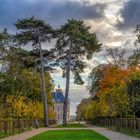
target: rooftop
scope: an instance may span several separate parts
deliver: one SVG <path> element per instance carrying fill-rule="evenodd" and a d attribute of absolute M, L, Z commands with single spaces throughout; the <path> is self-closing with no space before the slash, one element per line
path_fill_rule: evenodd
<path fill-rule="evenodd" d="M 54 102 L 58 102 L 59 101 L 60 103 L 64 103 L 64 96 L 62 91 L 63 90 L 59 88 L 57 89 L 56 90 L 56 91 L 52 93 L 52 99 L 56 101 Z"/>

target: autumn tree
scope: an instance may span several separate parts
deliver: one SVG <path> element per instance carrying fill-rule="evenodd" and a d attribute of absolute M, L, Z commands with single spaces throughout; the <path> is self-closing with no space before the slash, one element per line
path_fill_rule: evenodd
<path fill-rule="evenodd" d="M 129 108 L 129 100 L 126 88 L 126 82 L 128 75 L 128 71 L 124 69 L 122 69 L 118 66 L 116 65 L 106 64 L 93 69 L 89 77 L 89 88 L 92 92 L 92 89 L 95 96 L 96 95 L 93 99 L 98 97 L 98 99 L 96 102 L 100 108 L 100 113 L 98 113 L 102 116 L 125 116 L 127 112 L 126 113 L 126 109 L 128 112 Z"/>
<path fill-rule="evenodd" d="M 78 105 L 77 112 L 77 116 L 85 117 L 87 119 L 91 118 L 91 114 L 92 114 L 92 118 L 99 117 L 129 117 L 127 116 L 139 117 L 140 111 L 140 104 L 139 106 L 140 101 L 139 97 L 140 85 L 139 81 L 140 67 L 140 51 L 138 47 L 138 49 L 133 51 L 133 53 L 129 58 L 126 54 L 126 50 L 121 49 L 117 48 L 110 48 L 106 50 L 106 54 L 105 57 L 108 63 L 95 67 L 90 73 L 88 79 L 88 84 L 87 88 L 89 92 L 90 96 L 90 102 L 82 102 Z M 140 26 L 138 25 L 136 30 L 138 39 L 137 38 L 137 43 L 139 43 L 140 41 Z M 136 127 L 135 123 L 134 126 Z M 85 115 L 88 114 L 87 116 Z"/>
<path fill-rule="evenodd" d="M 132 52 L 134 53 L 129 57 L 128 61 L 129 67 L 129 80 L 127 82 L 127 90 L 130 97 L 131 109 L 132 109 L 133 117 L 139 117 L 140 115 L 140 91 L 139 93 L 140 89 L 140 48 L 138 48 Z M 137 25 L 136 30 L 137 35 L 137 39 L 136 42 L 139 43 L 140 43 L 140 25 Z M 137 45 L 139 45 L 138 43 Z"/>
<path fill-rule="evenodd" d="M 27 55 L 27 51 L 25 51 L 17 47 L 17 43 L 14 37 L 14 35 L 8 33 L 8 32 L 5 28 L 4 31 L 0 33 L 0 62 L 1 66 L 0 81 L 0 94 L 2 103 L 2 107 L 5 108 L 6 106 L 6 97 L 9 95 L 14 95 L 19 94 L 15 91 L 17 91 L 15 84 L 16 81 L 21 69 L 23 68 L 22 62 L 22 58 L 23 58 Z"/>
<path fill-rule="evenodd" d="M 15 79 L 11 77 L 9 77 L 7 73 L 4 73 L 2 77 L 0 77 L 1 81 L 0 82 L 0 97 L 1 101 L 6 101 L 1 103 L 1 114 L 3 118 L 19 118 L 17 117 L 24 118 L 28 118 L 35 119 L 35 118 L 39 119 L 41 118 L 42 120 L 43 111 L 41 91 L 41 81 L 39 73 L 36 71 L 32 72 L 32 70 L 27 69 L 23 69 L 19 71 L 21 72 Z M 51 106 L 52 101 L 51 94 L 53 86 L 52 85 L 52 80 L 49 73 L 45 73 L 46 86 L 45 87 L 47 90 L 48 91 L 47 98 L 48 105 Z M 53 116 L 53 112 L 51 111 L 52 116 Z M 12 92 L 13 90 L 14 92 L 14 93 Z"/>

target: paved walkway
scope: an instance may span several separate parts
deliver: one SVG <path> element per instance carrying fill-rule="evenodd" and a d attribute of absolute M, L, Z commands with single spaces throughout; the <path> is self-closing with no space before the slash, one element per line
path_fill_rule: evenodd
<path fill-rule="evenodd" d="M 105 136 L 111 140 L 140 140 L 139 138 L 136 138 L 122 134 L 114 131 L 108 130 L 107 128 L 103 128 L 94 126 L 89 126 L 88 128 L 97 132 Z"/>
<path fill-rule="evenodd" d="M 140 140 L 140 139 L 131 137 L 126 135 L 109 130 L 106 128 L 97 127 L 93 126 L 89 126 L 86 128 L 44 128 L 34 129 L 30 131 L 25 132 L 14 136 L 11 136 L 7 138 L 1 139 L 4 140 L 25 140 L 33 136 L 49 130 L 75 130 L 90 129 L 95 131 L 105 136 L 111 140 Z"/>

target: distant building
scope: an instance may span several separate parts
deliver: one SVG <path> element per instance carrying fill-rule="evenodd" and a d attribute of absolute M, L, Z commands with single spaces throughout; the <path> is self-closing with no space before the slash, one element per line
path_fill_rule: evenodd
<path fill-rule="evenodd" d="M 56 122 L 58 123 L 62 123 L 63 121 L 63 110 L 64 100 L 64 96 L 62 90 L 62 88 L 61 90 L 59 85 L 57 90 L 56 88 L 56 91 L 52 93 L 53 108 L 54 111 L 56 115 Z M 68 109 L 67 118 L 69 122 L 70 119 L 70 99 L 68 105 Z"/>

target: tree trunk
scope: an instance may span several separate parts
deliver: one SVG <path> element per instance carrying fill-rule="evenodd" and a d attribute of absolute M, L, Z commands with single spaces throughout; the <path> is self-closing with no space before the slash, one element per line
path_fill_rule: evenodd
<path fill-rule="evenodd" d="M 40 54 L 41 68 L 41 73 L 42 87 L 42 98 L 43 102 L 44 114 L 44 121 L 45 127 L 48 127 L 49 125 L 48 121 L 48 117 L 47 102 L 47 96 L 46 92 L 45 79 L 44 69 L 43 62 L 43 57 L 41 45 L 40 36 L 39 37 L 39 48 Z"/>
<path fill-rule="evenodd" d="M 67 124 L 67 119 L 68 105 L 69 89 L 70 79 L 70 68 L 71 58 L 71 54 L 69 53 L 71 53 L 69 50 L 68 61 L 66 72 L 66 83 L 65 96 L 63 110 L 63 126 L 66 126 Z"/>

